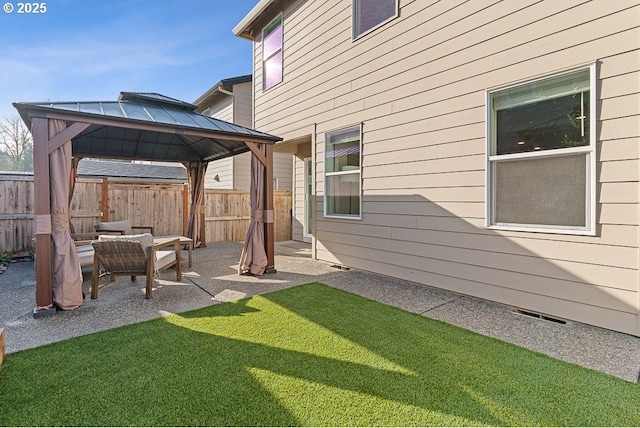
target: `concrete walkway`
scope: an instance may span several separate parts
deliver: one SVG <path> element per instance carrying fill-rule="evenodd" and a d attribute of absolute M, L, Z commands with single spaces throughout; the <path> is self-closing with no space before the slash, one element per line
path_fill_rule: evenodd
<path fill-rule="evenodd" d="M 86 299 L 84 305 L 79 309 L 37 319 L 32 316 L 35 299 L 35 280 L 32 262 L 13 263 L 0 277 L 0 327 L 6 328 L 6 352 L 9 353 L 81 335 L 210 305 L 316 281 L 416 313 L 510 342 L 566 361 L 611 374 L 632 382 L 638 382 L 640 371 L 640 338 L 571 322 L 561 324 L 520 314 L 506 306 L 467 297 L 410 282 L 353 270 L 343 271 L 311 259 L 310 244 L 289 241 L 276 244 L 276 273 L 257 278 L 237 275 L 236 271 L 242 245 L 238 243 L 214 243 L 193 252 L 193 269 L 185 265 L 183 282 L 175 282 L 175 273 L 171 270 L 161 273 L 153 299 L 144 299 L 144 278 L 139 278 L 136 286 L 132 286 L 129 277 L 119 277 L 115 283 L 103 287 L 97 300 Z M 84 291 L 89 296 L 90 273 L 86 273 Z"/>

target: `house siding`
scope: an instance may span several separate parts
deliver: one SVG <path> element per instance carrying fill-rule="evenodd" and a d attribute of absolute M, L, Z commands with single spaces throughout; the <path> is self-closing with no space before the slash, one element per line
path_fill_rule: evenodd
<path fill-rule="evenodd" d="M 204 111 L 204 114 L 222 120 L 233 123 L 234 119 L 234 108 L 233 97 L 225 97 L 218 99 L 220 100 L 209 107 L 209 108 Z"/>
<path fill-rule="evenodd" d="M 274 190 L 292 191 L 292 158 L 291 154 L 283 153 L 273 153 L 273 172 L 275 181 Z M 251 154 L 248 152 L 234 157 L 235 167 L 235 188 L 241 190 L 249 190 L 251 174 L 250 176 Z"/>
<path fill-rule="evenodd" d="M 226 158 L 210 162 L 207 168 L 207 172 L 205 176 L 205 188 L 218 189 L 234 189 L 233 164 L 235 158 Z M 233 122 L 234 112 L 233 97 L 220 98 L 220 99 L 209 107 L 202 113 L 209 116 L 229 122 Z"/>
<path fill-rule="evenodd" d="M 216 189 L 233 189 L 233 166 L 234 158 L 227 158 L 209 162 L 205 176 L 205 188 Z"/>
<path fill-rule="evenodd" d="M 235 85 L 234 84 L 233 91 L 235 98 L 235 102 L 232 121 L 237 124 L 251 128 L 253 127 L 252 90 L 252 82 L 247 82 Z"/>
<path fill-rule="evenodd" d="M 234 167 L 234 176 L 235 188 L 239 190 L 250 190 L 251 174 L 251 152 L 247 152 L 240 155 L 235 156 L 234 159 L 235 166 Z"/>
<path fill-rule="evenodd" d="M 252 155 L 248 152 L 237 156 L 210 162 L 205 177 L 205 188 L 246 190 L 250 189 L 250 161 Z M 252 105 L 252 82 L 247 82 L 232 86 L 234 96 L 223 96 L 204 111 L 206 115 L 247 127 L 253 128 Z M 274 176 L 277 180 L 278 186 L 275 190 L 286 190 L 291 191 L 292 185 L 291 167 L 292 163 L 291 154 L 275 153 L 273 158 Z"/>
<path fill-rule="evenodd" d="M 554 316 L 579 321 L 640 336 L 639 247 L 640 45 L 640 5 L 635 1 L 506 1 L 400 1 L 400 17 L 355 41 L 351 41 L 351 1 L 284 2 L 284 19 L 283 82 L 264 92 L 261 88 L 261 42 L 254 43 L 255 128 L 293 140 L 315 123 L 315 244 L 315 258 L 463 293 Z M 547 75 L 596 62 L 597 106 L 591 106 L 597 115 L 596 236 L 490 230 L 485 227 L 486 171 L 486 90 Z M 362 220 L 323 219 L 324 157 L 324 132 L 362 122 Z M 296 158 L 296 178 L 303 171 Z"/>
<path fill-rule="evenodd" d="M 292 169 L 293 159 L 290 154 L 282 153 L 274 153 L 273 158 L 273 166 L 274 176 L 277 180 L 277 187 L 274 183 L 274 190 L 292 191 L 293 185 Z"/>

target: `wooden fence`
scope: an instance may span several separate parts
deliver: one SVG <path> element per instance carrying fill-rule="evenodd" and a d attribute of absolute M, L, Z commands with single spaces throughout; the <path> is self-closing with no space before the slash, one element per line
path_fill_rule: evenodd
<path fill-rule="evenodd" d="M 179 184 L 146 184 L 94 179 L 84 179 L 80 177 L 77 181 L 70 207 L 70 218 L 76 233 L 92 233 L 94 224 L 100 221 L 112 221 L 129 219 L 133 225 L 155 226 L 156 235 L 183 235 L 186 229 L 189 200 L 188 186 Z M 29 175 L 0 175 L 0 253 L 21 253 L 32 248 L 33 229 L 33 208 L 34 194 L 33 177 Z M 244 241 L 250 220 L 250 197 L 248 191 L 205 189 L 205 206 L 206 242 L 231 241 Z M 274 221 L 276 241 L 291 240 L 291 192 L 276 190 L 274 198 Z"/>

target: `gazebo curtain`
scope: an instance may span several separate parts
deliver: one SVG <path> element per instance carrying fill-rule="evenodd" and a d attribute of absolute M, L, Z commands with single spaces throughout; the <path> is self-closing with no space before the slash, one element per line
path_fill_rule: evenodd
<path fill-rule="evenodd" d="M 191 162 L 185 162 L 184 165 L 187 169 L 188 185 L 189 185 L 191 205 L 190 205 L 186 236 L 192 239 L 194 248 L 199 247 L 204 241 L 204 236 L 201 235 L 204 221 L 204 181 L 208 163 L 201 161 L 193 161 Z"/>
<path fill-rule="evenodd" d="M 52 252 L 52 282 L 53 302 L 61 309 L 65 310 L 74 309 L 82 305 L 83 301 L 82 290 L 82 276 L 75 246 L 70 234 L 69 220 L 70 178 L 72 167 L 72 145 L 70 139 L 49 155 L 50 187 L 51 224 Z M 58 120 L 49 120 L 49 136 L 57 135 L 66 128 L 65 122 Z"/>
<path fill-rule="evenodd" d="M 73 156 L 71 160 L 71 168 L 69 178 L 69 192 L 68 203 L 70 207 L 73 196 L 75 188 L 77 172 L 79 161 L 83 158 L 79 157 Z M 73 224 L 69 221 L 69 228 L 71 234 L 75 233 Z"/>
<path fill-rule="evenodd" d="M 268 261 L 265 249 L 264 205 L 264 189 L 265 167 L 256 156 L 252 154 L 251 163 L 251 171 L 252 175 L 250 193 L 251 215 L 251 219 L 241 256 L 238 272 L 239 274 L 250 273 L 254 275 L 262 275 L 267 267 Z M 259 150 L 266 156 L 266 144 L 259 144 Z"/>

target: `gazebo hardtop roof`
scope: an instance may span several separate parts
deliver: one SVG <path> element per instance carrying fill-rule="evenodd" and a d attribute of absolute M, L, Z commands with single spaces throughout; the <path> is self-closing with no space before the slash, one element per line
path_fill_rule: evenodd
<path fill-rule="evenodd" d="M 69 125 L 74 122 L 84 122 L 92 124 L 72 139 L 72 149 L 74 156 L 83 157 L 164 161 L 210 161 L 236 155 L 250 150 L 245 142 L 260 142 L 275 143 L 282 138 L 197 113 L 195 105 L 155 93 L 122 92 L 117 101 L 93 101 L 22 103 L 13 103 L 26 124 L 31 127 L 32 117 L 41 117 L 61 119 Z"/>

